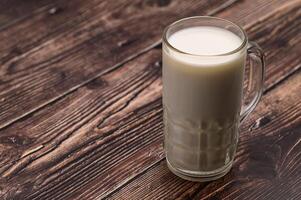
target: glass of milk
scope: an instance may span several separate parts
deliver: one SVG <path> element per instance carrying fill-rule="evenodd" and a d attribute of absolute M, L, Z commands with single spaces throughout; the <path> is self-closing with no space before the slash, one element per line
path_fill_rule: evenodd
<path fill-rule="evenodd" d="M 248 42 L 246 34 L 241 27 L 229 21 L 214 17 L 198 16 L 182 19 L 175 22 L 166 28 L 163 35 L 163 95 L 164 117 L 164 145 L 168 167 L 175 174 L 185 179 L 195 181 L 205 181 L 214 180 L 225 175 L 231 168 L 238 141 L 238 127 L 240 123 L 256 106 L 262 94 L 264 71 L 264 56 L 262 51 L 254 42 Z M 250 101 L 245 105 L 242 96 L 245 65 L 247 56 L 250 57 L 250 65 L 248 87 L 248 94 Z"/>

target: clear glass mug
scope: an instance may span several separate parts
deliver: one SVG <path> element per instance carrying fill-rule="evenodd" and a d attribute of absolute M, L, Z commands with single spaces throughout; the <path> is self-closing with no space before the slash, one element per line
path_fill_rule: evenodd
<path fill-rule="evenodd" d="M 248 42 L 247 35 L 241 27 L 229 21 L 215 17 L 203 16 L 198 16 L 179 20 L 168 26 L 165 30 L 163 36 L 162 54 L 163 60 L 163 96 L 164 118 L 164 145 L 167 163 L 170 170 L 175 174 L 187 180 L 196 181 L 205 181 L 214 180 L 223 176 L 231 169 L 238 141 L 238 126 L 255 107 L 260 99 L 262 94 L 264 71 L 264 54 L 257 44 L 253 42 Z M 218 27 L 229 30 L 241 38 L 242 43 L 238 48 L 228 53 L 217 55 L 195 55 L 183 52 L 175 48 L 168 42 L 168 38 L 174 33 L 180 30 L 195 26 L 211 26 Z M 228 64 L 211 67 L 198 67 L 192 66 L 184 60 L 187 58 L 196 62 L 200 62 L 205 59 L 211 62 L 222 60 L 226 60 Z M 250 64 L 248 85 L 246 94 L 247 98 L 242 96 L 246 61 L 248 56 Z M 244 99 L 250 99 L 248 103 L 243 103 Z"/>

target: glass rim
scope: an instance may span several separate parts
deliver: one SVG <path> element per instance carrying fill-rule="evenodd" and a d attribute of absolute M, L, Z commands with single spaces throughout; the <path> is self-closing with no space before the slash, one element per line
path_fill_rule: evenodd
<path fill-rule="evenodd" d="M 172 23 L 165 28 L 163 32 L 163 44 L 165 44 L 170 48 L 175 51 L 179 53 L 191 56 L 202 57 L 210 57 L 225 56 L 234 54 L 238 52 L 242 49 L 247 45 L 248 41 L 247 35 L 243 28 L 239 25 L 235 23 L 225 19 L 217 17 L 207 16 L 191 16 L 193 17 L 189 17 L 183 18 Z M 175 47 L 170 44 L 167 38 L 167 31 L 172 27 L 182 22 L 191 20 L 193 19 L 212 19 L 219 20 L 224 22 L 229 23 L 235 27 L 242 32 L 244 38 L 240 46 L 228 52 L 220 54 L 208 55 L 195 54 L 186 52 L 179 49 Z"/>

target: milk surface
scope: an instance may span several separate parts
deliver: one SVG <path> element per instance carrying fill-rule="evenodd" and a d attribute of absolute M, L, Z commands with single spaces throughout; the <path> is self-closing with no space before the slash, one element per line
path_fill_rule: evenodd
<path fill-rule="evenodd" d="M 176 48 L 182 51 L 190 54 L 201 55 L 215 55 L 224 54 L 232 51 L 238 48 L 242 43 L 241 39 L 236 35 L 228 30 L 216 27 L 206 26 L 200 26 L 196 27 L 192 27 L 180 30 L 170 36 L 168 40 L 171 45 Z"/>
<path fill-rule="evenodd" d="M 244 65 L 246 53 L 244 49 L 231 55 L 219 56 L 216 55 L 226 54 L 240 47 L 242 40 L 233 33 L 225 29 L 207 26 L 201 26 L 183 29 L 174 33 L 168 38 L 168 42 L 175 48 L 188 54 L 180 53 L 163 44 L 163 94 L 165 133 L 165 146 L 167 161 L 174 167 L 183 171 L 195 172 L 216 170 L 232 162 L 238 137 L 238 126 L 242 95 L 242 88 Z"/>

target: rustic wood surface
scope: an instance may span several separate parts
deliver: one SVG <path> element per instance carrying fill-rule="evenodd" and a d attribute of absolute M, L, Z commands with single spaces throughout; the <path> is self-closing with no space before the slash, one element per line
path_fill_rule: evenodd
<path fill-rule="evenodd" d="M 40 200 L 49 199 L 232 199 L 301 199 L 301 47 L 301 0 L 214 0 L 210 1 L 152 0 L 115 1 L 103 0 L 40 0 L 2 0 L 0 4 L 0 199 Z M 241 126 L 239 145 L 233 168 L 226 176 L 216 181 L 205 183 L 196 183 L 183 180 L 175 176 L 167 169 L 162 146 L 163 134 L 161 92 L 161 38 L 163 27 L 180 18 L 194 15 L 211 15 L 226 18 L 242 25 L 248 33 L 250 39 L 259 43 L 266 53 L 267 64 L 265 86 L 263 98 L 255 110 Z"/>

